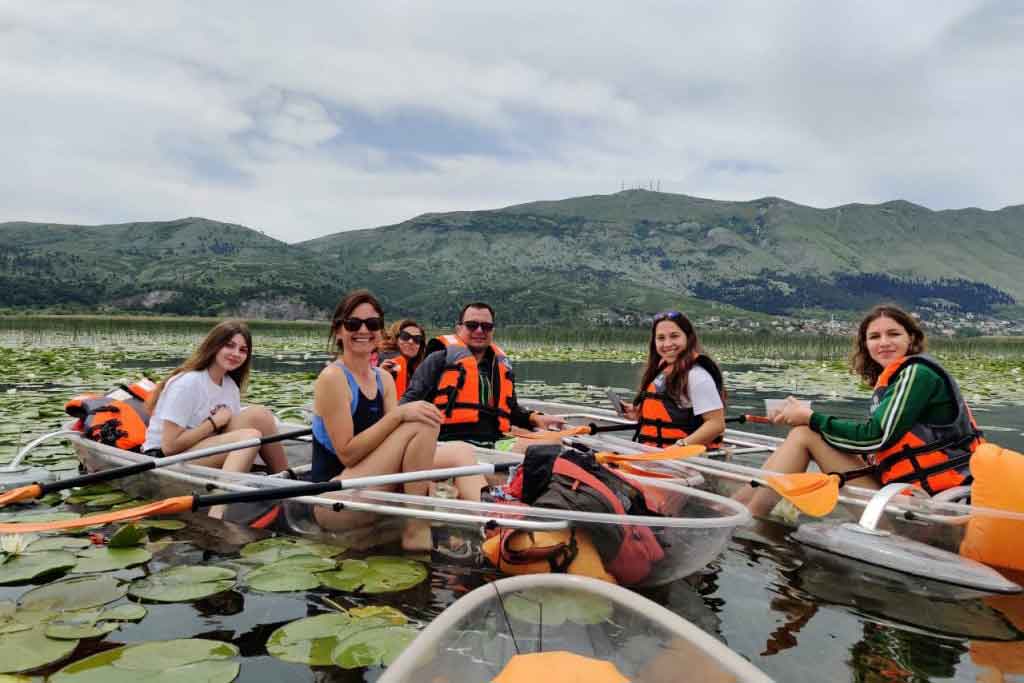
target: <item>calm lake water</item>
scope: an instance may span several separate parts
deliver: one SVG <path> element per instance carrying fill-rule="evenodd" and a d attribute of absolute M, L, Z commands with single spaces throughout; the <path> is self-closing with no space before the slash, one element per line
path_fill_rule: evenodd
<path fill-rule="evenodd" d="M 702 572 L 649 595 L 717 637 L 779 681 L 1024 681 L 1024 598 L 948 599 L 915 595 L 904 583 L 868 575 L 847 563 L 808 555 L 786 540 L 786 530 L 766 523 L 739 531 L 723 555 Z M 149 605 L 149 616 L 90 645 L 91 651 L 116 644 L 198 636 L 231 642 L 241 649 L 241 681 L 352 681 L 377 679 L 379 669 L 348 671 L 286 663 L 266 654 L 265 641 L 275 628 L 296 619 L 330 610 L 327 598 L 344 606 L 389 604 L 401 609 L 416 623 L 426 623 L 463 592 L 484 580 L 479 572 L 434 567 L 429 583 L 398 595 L 356 599 L 328 590 L 275 594 L 238 589 L 194 603 Z M 182 359 L 183 351 L 154 344 L 141 353 L 136 345 L 115 343 L 50 344 L 40 341 L 35 347 L 12 343 L 0 348 L 5 373 L 0 378 L 0 403 L 6 427 L 0 434 L 0 456 L 10 457 L 17 444 L 60 423 L 63 400 L 82 388 L 103 389 L 144 369 L 162 373 Z M 761 399 L 793 393 L 815 402 L 816 409 L 844 416 L 861 416 L 866 408 L 866 394 L 839 370 L 779 362 L 725 364 L 731 386 L 730 413 L 761 413 Z M 614 362 L 521 361 L 515 365 L 520 396 L 603 404 L 606 387 L 617 387 L 624 396 L 635 388 L 640 365 Z M 282 349 L 258 358 L 250 398 L 282 410 L 309 402 L 312 378 L 324 362 L 316 346 L 304 350 Z M 129 580 L 172 564 L 211 564 L 234 556 L 246 536 L 194 523 L 144 567 L 118 572 Z M 976 413 L 989 438 L 1024 451 L 1020 403 L 1000 400 L 998 391 L 979 397 Z M 15 600 L 32 586 L 0 587 L 0 601 Z M 46 453 L 58 463 L 69 454 L 57 447 Z"/>

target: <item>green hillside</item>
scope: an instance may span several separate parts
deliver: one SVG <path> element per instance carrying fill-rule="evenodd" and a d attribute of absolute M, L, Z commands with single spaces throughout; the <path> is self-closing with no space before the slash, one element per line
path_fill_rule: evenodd
<path fill-rule="evenodd" d="M 83 227 L 24 223 L 0 223 L 0 307 L 139 310 L 207 315 L 245 314 L 254 317 L 311 317 L 324 315 L 347 288 L 366 285 L 384 297 L 391 314 L 409 313 L 437 322 L 452 320 L 461 304 L 474 298 L 496 302 L 506 322 L 547 322 L 563 320 L 616 321 L 628 315 L 678 306 L 699 315 L 855 311 L 881 300 L 895 300 L 914 307 L 983 313 L 1018 310 L 1024 299 L 1024 243 L 1024 205 L 989 212 L 977 209 L 934 211 L 902 201 L 817 209 L 774 198 L 731 203 L 638 190 L 526 204 L 496 210 L 422 215 L 397 225 L 339 233 L 290 246 L 249 228 L 196 218 L 167 222 Z"/>

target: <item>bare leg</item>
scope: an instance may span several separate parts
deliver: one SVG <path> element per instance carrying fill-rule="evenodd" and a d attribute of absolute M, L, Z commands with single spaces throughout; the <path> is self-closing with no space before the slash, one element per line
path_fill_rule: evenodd
<path fill-rule="evenodd" d="M 791 429 L 785 440 L 765 462 L 761 469 L 767 471 L 787 474 L 805 471 L 812 458 L 823 472 L 843 472 L 864 467 L 864 461 L 858 456 L 841 452 L 828 445 L 821 436 L 806 426 L 799 426 Z M 747 505 L 754 516 L 762 516 L 769 513 L 778 501 L 779 497 L 773 490 L 762 486 L 755 488 L 748 485 L 736 492 L 733 497 Z M 868 475 L 852 480 L 855 485 L 874 489 L 878 489 L 878 482 Z"/>
<path fill-rule="evenodd" d="M 434 468 L 441 468 L 469 466 L 477 464 L 473 448 L 470 444 L 463 442 L 449 442 L 438 444 L 434 458 Z M 483 475 L 472 475 L 455 478 L 455 484 L 459 494 L 459 498 L 464 500 L 479 501 L 481 496 L 481 489 L 487 485 L 487 481 Z"/>
<path fill-rule="evenodd" d="M 438 428 L 418 423 L 403 423 L 371 453 L 358 463 L 345 469 L 336 479 L 344 480 L 361 477 L 431 469 Z M 341 529 L 372 524 L 376 519 L 376 514 L 342 511 L 337 512 L 317 506 L 314 511 L 315 518 L 322 527 L 330 529 Z M 412 482 L 404 486 L 405 493 L 424 495 L 428 492 L 429 482 Z M 375 487 L 376 490 L 394 490 L 395 487 Z M 340 494 L 330 494 L 335 498 Z"/>
<path fill-rule="evenodd" d="M 237 415 L 233 415 L 228 425 L 229 430 L 253 428 L 259 431 L 259 437 L 273 436 L 278 433 L 276 421 L 271 411 L 263 406 L 248 406 Z M 260 455 L 272 474 L 288 468 L 288 462 L 283 445 L 279 442 L 263 445 L 259 451 Z"/>
<path fill-rule="evenodd" d="M 247 447 L 225 453 L 211 455 L 191 461 L 192 464 L 222 469 L 229 472 L 249 472 L 258 453 L 258 447 Z M 196 450 L 201 448 L 257 438 L 261 436 L 258 430 L 251 428 L 245 428 L 234 430 L 210 437 L 199 442 L 189 450 Z M 210 507 L 209 516 L 218 519 L 222 518 L 224 513 L 224 505 Z"/>

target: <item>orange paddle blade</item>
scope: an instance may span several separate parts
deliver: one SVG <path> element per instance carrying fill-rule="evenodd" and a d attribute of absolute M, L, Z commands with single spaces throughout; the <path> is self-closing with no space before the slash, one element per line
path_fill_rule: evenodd
<path fill-rule="evenodd" d="M 191 511 L 195 496 L 179 496 L 131 508 L 72 519 L 49 522 L 27 523 L 0 523 L 0 533 L 29 533 L 60 530 L 107 524 L 120 521 L 139 519 L 144 517 L 162 514 L 173 514 Z"/>
<path fill-rule="evenodd" d="M 636 462 L 669 460 L 682 459 L 697 456 L 705 452 L 707 448 L 703 445 L 691 445 L 687 446 L 673 446 L 660 451 L 631 454 L 622 454 L 607 452 L 599 452 L 595 454 L 595 459 L 602 463 L 613 463 Z"/>
<path fill-rule="evenodd" d="M 584 681 L 588 683 L 631 683 L 613 663 L 587 657 L 565 651 L 553 651 L 514 655 L 498 675 L 493 678 L 493 683 L 536 683 L 541 680 L 547 683 L 578 683 Z"/>
<path fill-rule="evenodd" d="M 790 502 L 801 511 L 811 516 L 822 517 L 832 512 L 838 502 L 840 479 L 838 475 L 812 472 L 799 472 L 801 473 L 768 475 L 764 477 L 764 483 Z"/>
<path fill-rule="evenodd" d="M 16 488 L 0 494 L 0 507 L 19 502 L 28 500 L 32 500 L 42 495 L 42 488 L 37 484 L 30 485 Z"/>
<path fill-rule="evenodd" d="M 585 425 L 559 431 L 547 431 L 543 430 L 537 431 L 530 431 L 519 435 L 519 438 L 549 442 L 558 441 L 563 438 L 582 435 L 589 435 L 591 432 L 589 425 Z"/>

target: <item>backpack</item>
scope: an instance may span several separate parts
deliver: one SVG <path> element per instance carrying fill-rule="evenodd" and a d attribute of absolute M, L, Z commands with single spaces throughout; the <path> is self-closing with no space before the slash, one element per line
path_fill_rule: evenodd
<path fill-rule="evenodd" d="M 622 475 L 594 460 L 592 456 L 554 444 L 528 446 L 523 463 L 505 488 L 507 492 L 525 504 L 541 507 L 610 514 L 656 516 L 649 506 L 643 489 Z M 619 582 L 626 585 L 640 583 L 649 576 L 655 563 L 664 558 L 664 550 L 650 527 L 624 524 L 583 524 L 607 569 Z"/>

